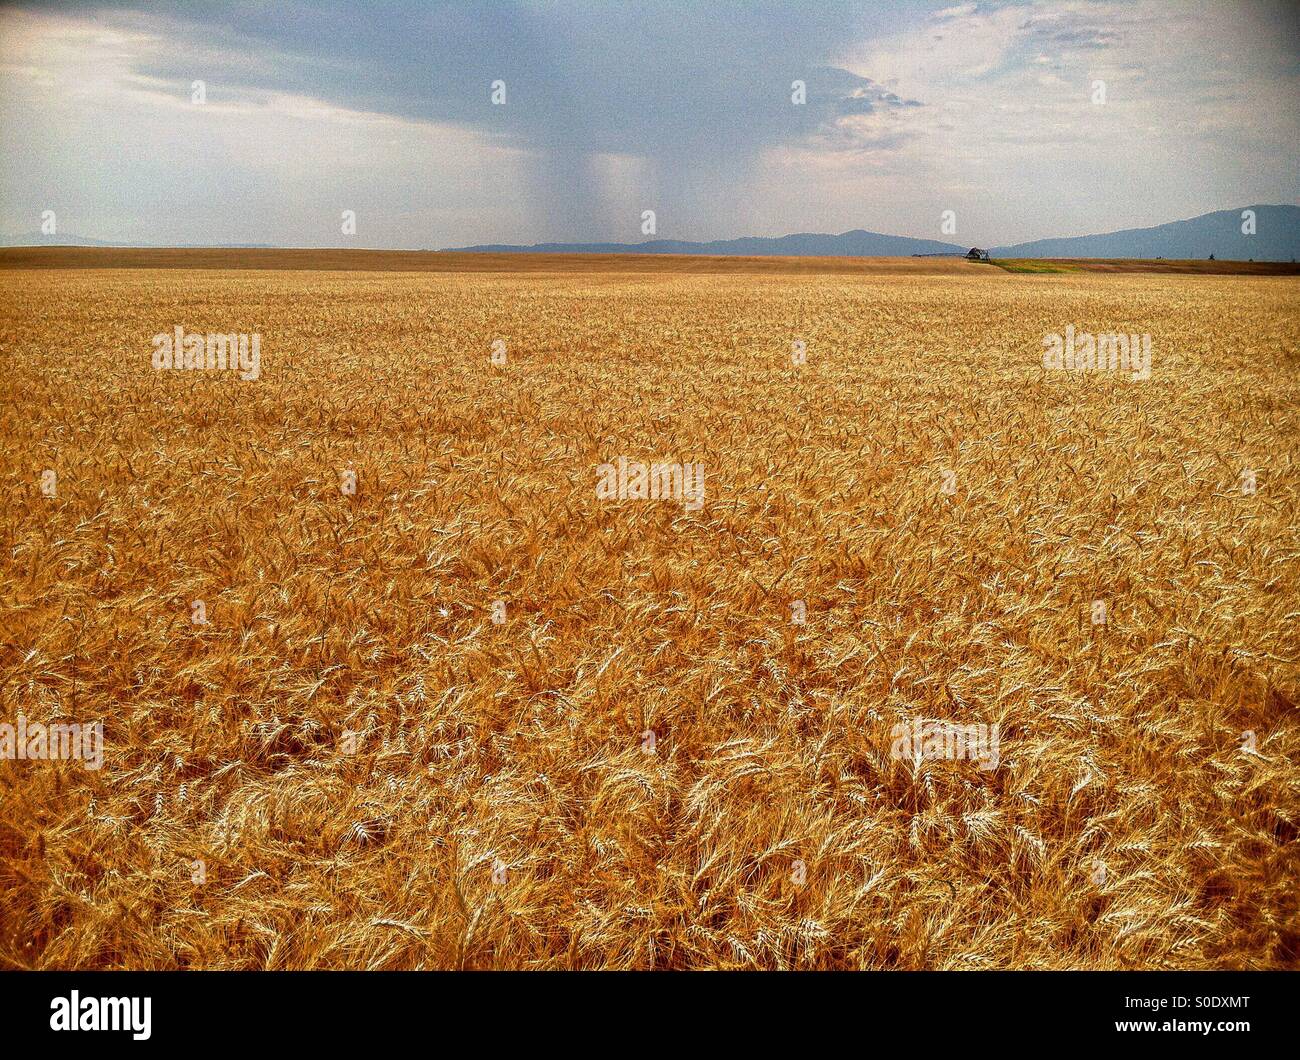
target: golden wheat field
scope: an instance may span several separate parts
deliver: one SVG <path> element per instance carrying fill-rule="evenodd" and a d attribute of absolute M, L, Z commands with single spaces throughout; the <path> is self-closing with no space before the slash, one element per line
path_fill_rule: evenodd
<path fill-rule="evenodd" d="M 72 760 L 0 760 L 0 965 L 12 968 L 706 969 L 1279 968 L 1300 965 L 1300 532 L 1300 278 L 1085 273 L 1020 275 L 958 261 L 828 268 L 545 267 L 477 271 L 4 268 L 0 273 L 4 501 L 0 719 L 103 723 L 103 768 Z M 1151 379 L 1045 370 L 1043 336 L 1067 329 L 1151 334 Z M 153 368 L 151 337 L 174 330 L 261 334 L 260 376 Z M 704 503 L 597 498 L 598 466 L 620 459 L 703 464 Z M 997 728 L 998 762 L 895 754 L 897 727 L 923 719 Z"/>

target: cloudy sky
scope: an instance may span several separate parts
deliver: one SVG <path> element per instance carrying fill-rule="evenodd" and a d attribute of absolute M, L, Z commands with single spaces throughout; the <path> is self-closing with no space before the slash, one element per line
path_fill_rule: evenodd
<path fill-rule="evenodd" d="M 943 210 L 957 213 L 956 243 L 989 245 L 1155 224 L 1225 208 L 1300 200 L 1300 4 L 1235 0 L 1039 0 L 959 4 L 822 0 L 637 2 L 223 2 L 25 3 L 0 6 L 0 233 L 38 231 L 43 210 L 55 210 L 60 233 L 143 243 L 252 243 L 430 248 L 481 242 L 641 239 L 641 211 L 654 209 L 660 238 L 704 239 L 855 229 L 940 239 Z M 356 235 L 341 234 L 343 210 L 356 213 Z M 792 103 L 793 81 L 806 82 L 806 104 Z M 505 82 L 505 105 L 492 103 L 492 82 Z M 203 81 L 206 102 L 193 102 L 195 81 Z"/>

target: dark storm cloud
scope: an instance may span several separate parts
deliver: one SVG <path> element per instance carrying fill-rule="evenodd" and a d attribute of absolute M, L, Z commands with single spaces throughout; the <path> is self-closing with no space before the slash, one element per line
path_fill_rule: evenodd
<path fill-rule="evenodd" d="M 629 155 L 645 160 L 653 186 L 645 189 L 648 200 L 698 207 L 705 188 L 727 187 L 743 180 L 764 148 L 805 138 L 840 117 L 910 104 L 869 81 L 827 63 L 845 42 L 859 39 L 881 15 L 835 0 L 793 8 L 787 3 L 705 4 L 696 2 L 625 5 L 602 2 L 545 5 L 526 3 L 367 3 L 327 0 L 321 3 L 220 3 L 153 5 L 77 5 L 77 11 L 104 10 L 138 28 L 185 43 L 175 60 L 151 58 L 136 73 L 183 85 L 204 76 L 211 91 L 266 90 L 298 93 L 350 108 L 463 126 L 539 155 L 533 191 L 558 228 L 572 232 L 599 198 L 593 175 L 596 155 Z M 807 106 L 791 105 L 791 84 L 798 79 L 807 83 Z M 506 83 L 507 105 L 492 106 L 489 87 L 497 79 Z M 195 49 L 213 55 L 212 69 L 195 70 Z"/>

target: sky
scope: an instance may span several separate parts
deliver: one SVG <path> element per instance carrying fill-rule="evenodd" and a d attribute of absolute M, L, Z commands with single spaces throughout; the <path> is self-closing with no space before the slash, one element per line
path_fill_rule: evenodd
<path fill-rule="evenodd" d="M 52 209 L 60 233 L 136 243 L 438 248 L 490 242 L 642 241 L 644 211 L 655 211 L 655 238 L 701 240 L 857 229 L 988 246 L 1158 224 L 1220 209 L 1300 201 L 1300 5 L 1291 0 L 1039 0 L 968 3 L 686 0 L 682 2 L 420 3 L 384 0 L 162 3 L 0 3 L 0 234 L 33 233 Z M 343 211 L 355 214 L 355 233 L 344 233 Z M 493 103 L 493 82 L 504 82 L 504 103 Z M 806 103 L 794 103 L 796 81 L 804 82 Z"/>

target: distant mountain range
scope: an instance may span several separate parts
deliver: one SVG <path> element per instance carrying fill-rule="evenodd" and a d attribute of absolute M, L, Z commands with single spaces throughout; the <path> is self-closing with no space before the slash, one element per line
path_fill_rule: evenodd
<path fill-rule="evenodd" d="M 987 248 L 994 258 L 1070 258 L 1205 259 L 1211 254 L 1221 260 L 1291 261 L 1300 256 L 1300 205 L 1258 205 L 1211 213 L 1150 228 L 1124 230 L 1098 235 L 1051 239 Z M 836 235 L 804 233 L 774 238 L 743 238 L 705 242 L 655 240 L 639 243 L 550 243 L 525 246 L 494 244 L 452 248 L 463 252 L 699 254 L 703 255 L 792 256 L 894 256 L 966 254 L 969 246 L 855 230 Z M 1243 234 L 1245 210 L 1254 211 L 1254 235 Z"/>
<path fill-rule="evenodd" d="M 1300 257 L 1300 205 L 1256 205 L 1233 210 L 1218 211 L 1187 220 L 1173 222 L 1149 228 L 1124 230 L 1098 235 L 1041 240 L 990 249 L 990 256 L 1008 258 L 1064 258 L 1207 259 L 1212 253 L 1218 260 L 1293 261 Z M 1242 233 L 1247 220 L 1242 217 L 1247 210 L 1254 213 L 1254 235 Z"/>
<path fill-rule="evenodd" d="M 59 246 L 119 247 L 133 245 L 100 240 L 70 234 L 48 235 L 36 232 L 14 236 L 0 236 L 0 246 L 41 246 L 46 245 Z"/>
<path fill-rule="evenodd" d="M 249 243 L 202 244 L 154 244 L 139 242 L 106 241 L 67 233 L 48 235 L 37 232 L 31 232 L 15 236 L 0 236 L 0 247 L 61 246 L 123 248 L 150 248 L 155 249 L 182 248 L 246 249 L 250 248 L 275 249 L 275 244 Z"/>
<path fill-rule="evenodd" d="M 1123 230 L 1097 235 L 1048 239 L 988 248 L 994 258 L 1062 258 L 1207 259 L 1212 253 L 1218 260 L 1293 261 L 1300 257 L 1300 205 L 1257 205 L 1212 213 L 1148 228 Z M 966 254 L 970 247 L 952 243 L 854 230 L 835 235 L 803 233 L 771 238 L 751 237 L 712 241 L 652 240 L 639 243 L 548 243 L 529 245 L 490 244 L 448 249 L 463 252 L 502 253 L 677 254 L 696 255 L 877 257 Z M 112 242 L 65 234 L 50 236 L 33 233 L 18 237 L 0 237 L 0 246 L 33 246 L 46 245 L 124 247 L 150 244 Z M 1244 234 L 1246 210 L 1253 213 L 1254 234 Z M 270 244 L 213 244 L 228 249 L 272 246 Z"/>
<path fill-rule="evenodd" d="M 653 240 L 640 243 L 551 243 L 528 245 L 487 244 L 453 249 L 464 252 L 575 253 L 608 254 L 622 253 L 762 256 L 837 256 L 860 257 L 964 254 L 969 248 L 939 241 L 881 234 L 860 230 L 855 230 L 836 235 L 803 233 L 771 238 L 750 237 L 704 242 L 672 240 Z"/>

